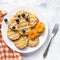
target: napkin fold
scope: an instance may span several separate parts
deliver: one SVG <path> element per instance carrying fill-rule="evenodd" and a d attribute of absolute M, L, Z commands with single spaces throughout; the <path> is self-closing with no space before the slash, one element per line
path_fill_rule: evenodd
<path fill-rule="evenodd" d="M 0 10 L 0 60 L 22 60 L 22 55 L 19 53 L 18 53 L 15 51 L 9 48 L 6 44 L 2 38 L 1 31 L 1 25 L 3 18 L 7 13 L 6 11 Z"/>

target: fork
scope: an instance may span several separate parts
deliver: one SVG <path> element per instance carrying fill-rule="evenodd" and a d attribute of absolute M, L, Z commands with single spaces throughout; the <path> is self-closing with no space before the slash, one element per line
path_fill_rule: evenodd
<path fill-rule="evenodd" d="M 59 27 L 59 24 L 56 23 L 54 26 L 53 31 L 52 29 L 52 34 L 53 34 L 47 47 L 43 55 L 43 58 L 46 58 L 49 50 L 49 48 L 51 44 L 52 40 L 56 35 L 58 31 Z"/>

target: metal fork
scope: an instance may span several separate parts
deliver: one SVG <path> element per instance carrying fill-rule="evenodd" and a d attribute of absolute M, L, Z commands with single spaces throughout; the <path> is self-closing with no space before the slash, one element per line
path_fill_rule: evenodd
<path fill-rule="evenodd" d="M 57 33 L 59 28 L 59 24 L 56 23 L 52 31 L 53 36 L 52 36 L 48 45 L 43 55 L 43 58 L 46 58 L 49 50 L 49 48 L 51 44 L 52 40 L 55 36 Z"/>

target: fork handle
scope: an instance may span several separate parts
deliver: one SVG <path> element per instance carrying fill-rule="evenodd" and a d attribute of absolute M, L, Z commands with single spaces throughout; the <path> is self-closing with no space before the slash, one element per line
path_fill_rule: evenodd
<path fill-rule="evenodd" d="M 48 45 L 43 55 L 43 58 L 46 58 L 49 50 L 49 48 L 51 44 L 51 42 L 55 35 L 53 36 L 52 36 Z"/>

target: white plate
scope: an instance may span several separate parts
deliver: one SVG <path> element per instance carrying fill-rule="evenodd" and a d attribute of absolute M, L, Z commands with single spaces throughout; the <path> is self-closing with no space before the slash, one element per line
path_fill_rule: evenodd
<path fill-rule="evenodd" d="M 40 36 L 39 40 L 39 44 L 35 47 L 28 47 L 22 50 L 17 48 L 12 41 L 7 38 L 6 34 L 8 26 L 8 24 L 4 22 L 4 21 L 3 19 L 2 26 L 2 35 L 5 42 L 10 48 L 18 52 L 23 53 L 29 53 L 34 51 L 38 49 L 43 45 L 47 38 L 48 34 L 48 24 L 46 20 L 41 16 L 40 11 L 38 8 L 33 8 L 23 7 L 19 7 L 15 9 L 14 9 L 8 13 L 5 17 L 5 19 L 6 17 L 9 21 L 10 19 L 15 13 L 21 9 L 25 10 L 31 13 L 33 13 L 37 16 L 39 20 L 43 22 L 45 25 L 45 30 L 44 34 Z"/>

